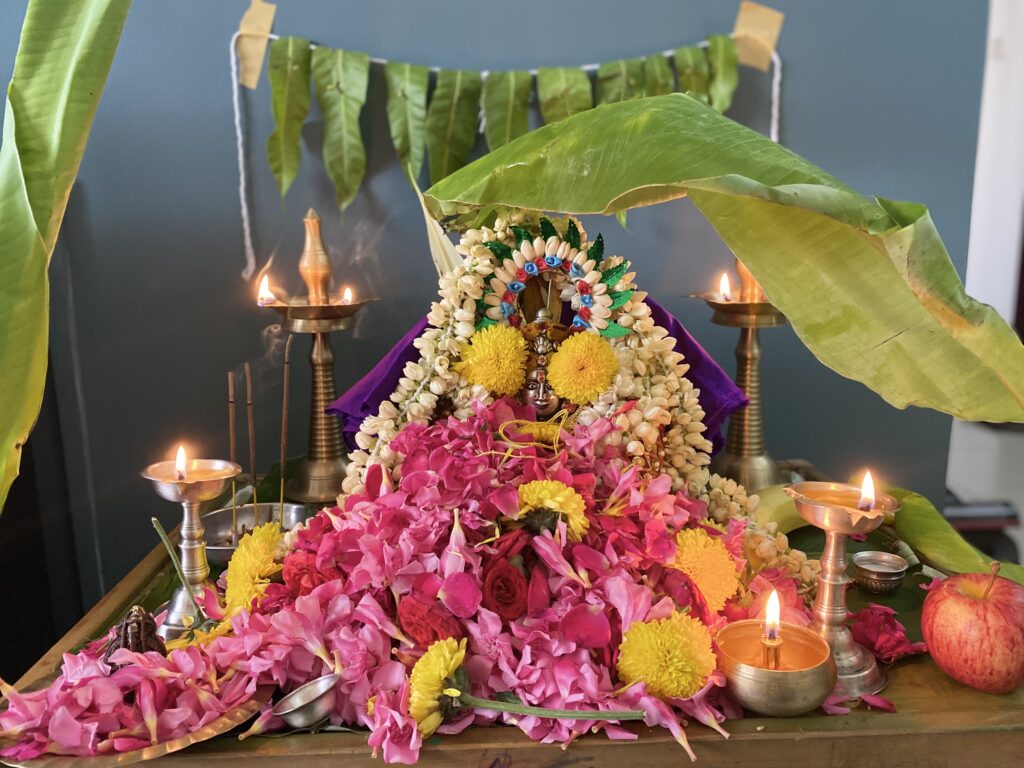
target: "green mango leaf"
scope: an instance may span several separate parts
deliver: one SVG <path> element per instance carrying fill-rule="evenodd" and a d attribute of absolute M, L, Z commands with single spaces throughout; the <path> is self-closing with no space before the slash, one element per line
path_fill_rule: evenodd
<path fill-rule="evenodd" d="M 442 70 L 438 73 L 436 85 L 427 114 L 426 124 L 428 149 L 430 158 L 430 182 L 435 183 L 465 165 L 467 159 L 477 136 L 482 81 L 479 72 L 463 70 Z"/>
<path fill-rule="evenodd" d="M 706 103 L 710 101 L 708 88 L 710 80 L 710 73 L 707 53 L 704 48 L 694 46 L 676 49 L 673 57 L 680 90 L 700 99 Z"/>
<path fill-rule="evenodd" d="M 596 91 L 598 104 L 614 103 L 644 96 L 644 76 L 645 68 L 643 59 L 631 59 L 607 62 L 600 65 L 597 72 Z"/>
<path fill-rule="evenodd" d="M 731 106 L 733 95 L 738 84 L 738 67 L 737 54 L 734 40 L 729 35 L 713 35 L 708 37 L 708 47 L 707 54 L 710 76 L 708 91 L 711 105 L 718 111 L 724 113 Z"/>
<path fill-rule="evenodd" d="M 428 67 L 393 61 L 389 61 L 384 68 L 387 87 L 387 111 L 392 141 L 401 162 L 411 183 L 416 186 L 422 167 L 425 149 L 425 132 L 427 93 L 429 77 Z"/>
<path fill-rule="evenodd" d="M 898 488 L 886 488 L 887 492 L 899 500 L 901 507 L 892 526 L 898 536 L 912 548 L 921 560 L 941 570 L 956 573 L 988 573 L 992 559 L 985 556 L 966 541 L 925 497 L 907 490 Z M 1024 566 L 1003 561 L 1000 575 L 1024 585 Z"/>
<path fill-rule="evenodd" d="M 485 137 L 488 148 L 492 150 L 504 145 L 524 134 L 528 131 L 528 107 L 532 84 L 532 75 L 527 71 L 491 72 L 484 81 L 482 98 L 485 120 Z"/>
<path fill-rule="evenodd" d="M 323 158 L 325 167 L 335 185 L 337 202 L 340 210 L 344 211 L 355 197 L 365 173 L 366 159 L 359 121 L 360 113 L 366 99 L 369 69 L 369 56 L 365 53 L 337 50 L 320 46 L 312 52 L 312 74 L 317 100 L 324 118 Z"/>
<path fill-rule="evenodd" d="M 574 68 L 555 68 L 543 67 L 538 70 L 537 79 L 537 89 L 541 115 L 546 123 L 553 123 L 575 114 L 592 109 L 593 100 L 590 80 L 582 69 Z"/>
<path fill-rule="evenodd" d="M 0 274 L 0 356 L 6 373 L 0 377 L 0 509 L 19 470 L 22 448 L 36 420 L 42 400 L 47 362 L 49 299 L 47 269 L 90 132 L 92 123 L 130 6 L 130 0 L 66 0 L 60 3 L 29 1 L 6 100 L 0 156 L 0 240 L 3 244 Z"/>
<path fill-rule="evenodd" d="M 666 56 L 662 53 L 658 53 L 644 59 L 643 82 L 643 96 L 651 96 L 664 95 L 675 91 L 675 82 L 673 72 Z"/>
<path fill-rule="evenodd" d="M 968 297 L 924 206 L 867 199 L 790 151 L 682 93 L 604 106 L 531 132 L 457 172 L 426 192 L 427 204 L 435 218 L 464 213 L 488 206 L 504 205 L 542 211 L 611 214 L 688 195 L 734 253 L 759 280 L 773 304 L 786 315 L 798 335 L 819 360 L 842 375 L 866 384 L 895 407 L 924 406 L 971 421 L 1024 422 L 1024 345 L 994 310 Z"/>
<path fill-rule="evenodd" d="M 275 129 L 269 137 L 267 147 L 268 161 L 282 198 L 286 195 L 298 171 L 301 155 L 301 127 L 308 114 L 310 103 L 310 83 L 311 53 L 309 40 L 295 37 L 283 37 L 272 42 L 269 60 L 269 77 Z"/>

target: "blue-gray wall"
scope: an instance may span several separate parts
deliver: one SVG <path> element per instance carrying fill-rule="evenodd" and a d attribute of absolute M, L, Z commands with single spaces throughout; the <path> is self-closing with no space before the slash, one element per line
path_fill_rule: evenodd
<path fill-rule="evenodd" d="M 225 455 L 225 371 L 255 362 L 260 463 L 265 471 L 275 459 L 280 388 L 276 366 L 267 361 L 264 331 L 273 318 L 253 305 L 253 288 L 238 279 L 243 260 L 228 68 L 228 41 L 248 1 L 179 3 L 140 2 L 133 8 L 102 100 L 54 262 L 52 361 L 69 476 L 83 593 L 87 604 L 111 587 L 156 541 L 147 518 L 155 513 L 171 526 L 177 511 L 155 497 L 136 472 L 186 438 L 205 455 Z M 964 274 L 986 21 L 983 3 L 774 0 L 788 16 L 779 46 L 785 63 L 782 139 L 785 144 L 861 191 L 928 204 L 959 270 Z M 520 0 L 516 2 L 363 0 L 318 2 L 279 4 L 276 30 L 385 57 L 443 66 L 493 69 L 575 64 L 641 55 L 731 31 L 737 3 L 685 0 Z M 258 91 L 244 95 L 255 241 L 261 259 L 277 253 L 276 275 L 292 274 L 301 245 L 301 214 L 311 205 L 320 210 L 336 273 L 361 293 L 385 299 L 366 311 L 353 338 L 336 338 L 338 387 L 355 382 L 426 309 L 436 289 L 418 205 L 394 161 L 387 131 L 382 72 L 375 66 L 362 125 L 370 162 L 362 191 L 342 221 L 332 205 L 333 192 L 318 157 L 321 126 L 315 118 L 307 125 L 302 170 L 284 206 L 277 197 L 263 152 L 271 124 L 265 74 Z M 896 412 L 864 387 L 841 378 L 818 363 L 787 328 L 764 333 L 768 444 L 776 457 L 806 457 L 840 478 L 867 464 L 890 480 L 937 497 L 943 490 L 950 419 L 925 411 Z M 587 224 L 603 231 L 611 250 L 634 258 L 640 284 L 673 311 L 730 370 L 735 334 L 710 325 L 706 308 L 681 296 L 709 286 L 731 258 L 715 234 L 685 201 L 632 213 L 626 233 L 612 220 Z M 744 68 L 731 117 L 762 131 L 767 128 L 769 77 Z M 9 77 L 26 0 L 0 6 L 0 80 Z M 308 370 L 294 364 L 292 446 L 304 441 Z"/>

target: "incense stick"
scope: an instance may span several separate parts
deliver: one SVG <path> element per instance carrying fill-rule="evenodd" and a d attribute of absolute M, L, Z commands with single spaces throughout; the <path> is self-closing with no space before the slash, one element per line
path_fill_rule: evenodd
<path fill-rule="evenodd" d="M 254 528 L 259 522 L 259 515 L 257 491 L 256 456 L 254 409 L 251 368 L 249 362 L 244 363 L 244 372 L 246 383 L 246 399 L 249 455 L 250 472 L 253 489 L 253 520 Z"/>
<path fill-rule="evenodd" d="M 235 379 L 233 370 L 227 373 L 228 389 L 229 419 L 229 458 L 232 463 L 237 463 L 237 450 L 235 392 Z M 233 475 L 231 483 L 232 505 L 232 520 L 231 543 L 233 547 L 238 545 L 237 496 L 236 479 Z"/>
<path fill-rule="evenodd" d="M 280 500 L 279 511 L 281 528 L 284 529 L 284 499 L 285 477 L 285 467 L 287 456 L 287 442 L 290 370 L 290 347 L 293 336 L 289 334 L 285 347 L 283 370 L 283 384 L 280 452 Z"/>

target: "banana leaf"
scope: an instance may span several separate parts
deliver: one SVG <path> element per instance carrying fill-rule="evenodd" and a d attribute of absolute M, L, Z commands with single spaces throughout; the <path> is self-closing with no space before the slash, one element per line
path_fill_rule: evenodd
<path fill-rule="evenodd" d="M 644 93 L 644 59 L 630 59 L 602 63 L 597 70 L 596 91 L 598 104 L 612 103 L 642 97 Z"/>
<path fill-rule="evenodd" d="M 546 123 L 553 123 L 575 114 L 591 109 L 593 105 L 593 100 L 590 79 L 583 70 L 576 68 L 557 68 L 543 67 L 538 70 L 537 79 L 537 89 L 541 115 Z"/>
<path fill-rule="evenodd" d="M 47 268 L 84 151 L 97 107 L 119 41 L 131 0 L 65 0 L 59 4 L 33 0 L 28 5 L 11 81 L 7 91 L 0 160 L 0 240 L 5 250 L 0 262 L 0 354 L 5 373 L 0 379 L 0 509 L 18 472 L 21 450 L 36 420 L 42 400 L 47 361 L 49 293 Z"/>
<path fill-rule="evenodd" d="M 386 64 L 385 69 L 387 88 L 387 111 L 392 141 L 401 162 L 412 184 L 416 186 L 422 167 L 425 149 L 425 132 L 426 108 L 429 71 L 427 67 L 392 61 Z"/>
<path fill-rule="evenodd" d="M 268 69 L 275 129 L 268 139 L 267 151 L 269 164 L 280 193 L 283 199 L 296 177 L 301 157 L 301 127 L 309 112 L 310 100 L 310 76 L 311 54 L 309 41 L 303 38 L 288 37 L 275 40 L 271 46 Z"/>
<path fill-rule="evenodd" d="M 679 87 L 681 91 L 688 93 L 707 103 L 711 100 L 708 91 L 710 75 L 707 53 L 703 48 L 693 46 L 676 49 L 673 56 L 675 69 L 679 80 Z"/>
<path fill-rule="evenodd" d="M 733 252 L 749 268 L 807 346 L 826 366 L 871 388 L 895 407 L 924 406 L 970 421 L 1024 422 L 1024 346 L 993 309 L 967 296 L 924 205 L 866 198 L 795 154 L 685 94 L 671 94 L 598 107 L 531 132 L 471 164 L 431 188 L 425 195 L 431 214 L 441 218 L 502 205 L 552 212 L 612 214 L 689 195 Z"/>
<path fill-rule="evenodd" d="M 647 57 L 644 61 L 643 84 L 643 96 L 653 96 L 669 94 L 675 90 L 675 82 L 673 72 L 666 56 L 660 53 Z"/>
<path fill-rule="evenodd" d="M 709 64 L 710 78 L 708 90 L 711 105 L 718 111 L 724 113 L 731 106 L 733 95 L 738 84 L 738 58 L 734 40 L 727 35 L 713 35 L 708 37 L 708 45 L 707 56 Z"/>
<path fill-rule="evenodd" d="M 442 70 L 438 73 L 436 85 L 426 117 L 426 138 L 430 161 L 430 180 L 435 183 L 464 165 L 471 149 L 476 140 L 482 79 L 478 72 L 463 70 Z"/>
<path fill-rule="evenodd" d="M 366 53 L 337 50 L 320 46 L 312 52 L 312 73 L 317 100 L 324 118 L 323 158 L 325 167 L 335 186 L 337 203 L 341 211 L 345 210 L 355 197 L 365 172 L 366 156 L 359 123 L 360 113 L 365 102 L 368 82 L 369 58 Z"/>
<path fill-rule="evenodd" d="M 887 492 L 899 500 L 901 508 L 895 515 L 892 527 L 899 538 L 908 544 L 922 561 L 942 571 L 956 573 L 989 573 L 991 560 L 964 540 L 927 498 L 907 490 L 898 488 L 888 488 Z M 1001 565 L 1000 575 L 1024 585 L 1024 566 L 1003 561 Z"/>
<path fill-rule="evenodd" d="M 532 75 L 527 71 L 491 72 L 484 82 L 482 100 L 485 118 L 485 138 L 489 149 L 493 150 L 508 143 L 528 131 L 528 111 L 529 99 L 532 86 Z"/>

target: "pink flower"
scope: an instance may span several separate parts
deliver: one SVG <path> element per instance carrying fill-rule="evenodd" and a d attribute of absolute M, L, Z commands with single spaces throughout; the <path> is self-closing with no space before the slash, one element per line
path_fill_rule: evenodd
<path fill-rule="evenodd" d="M 413 764 L 417 762 L 422 741 L 416 722 L 409 714 L 408 708 L 409 684 L 407 680 L 396 693 L 385 691 L 378 691 L 373 699 L 371 733 L 368 742 L 376 756 L 378 748 L 382 750 L 385 763 Z"/>
<path fill-rule="evenodd" d="M 611 636 L 611 629 L 608 619 L 600 606 L 586 604 L 582 604 L 574 607 L 566 614 L 562 621 L 562 632 L 567 640 L 575 643 L 581 647 L 593 649 L 606 647 L 609 643 Z"/>
<path fill-rule="evenodd" d="M 439 599 L 452 614 L 460 618 L 469 618 L 477 612 L 482 599 L 482 592 L 476 578 L 470 574 L 458 572 L 448 576 L 438 594 Z"/>
<path fill-rule="evenodd" d="M 854 640 L 868 648 L 882 663 L 891 663 L 905 656 L 924 652 L 928 649 L 923 642 L 911 643 L 907 636 L 905 627 L 895 618 L 896 610 L 875 603 L 868 606 L 852 616 L 851 632 Z"/>

